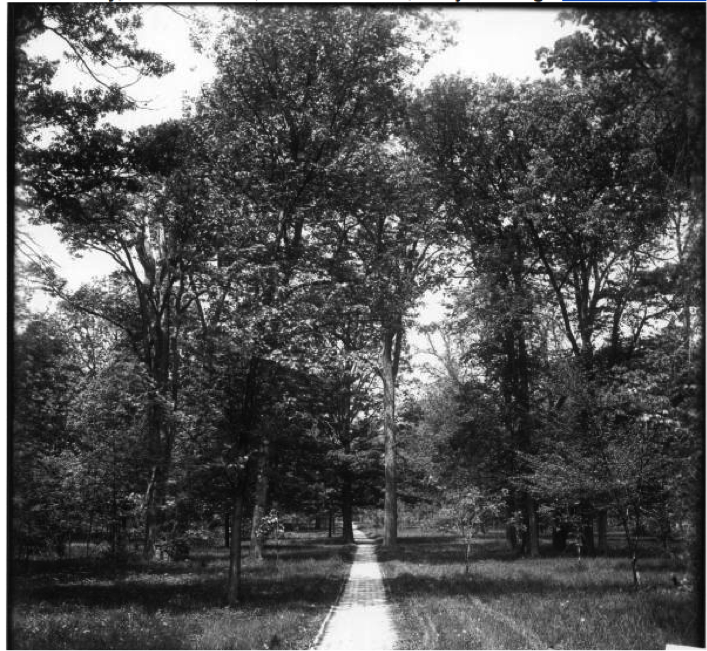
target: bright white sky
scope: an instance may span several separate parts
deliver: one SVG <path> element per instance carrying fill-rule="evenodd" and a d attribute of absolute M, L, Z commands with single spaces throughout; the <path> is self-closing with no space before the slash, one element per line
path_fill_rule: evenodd
<path fill-rule="evenodd" d="M 493 73 L 515 79 L 541 77 L 534 53 L 539 47 L 552 45 L 555 40 L 573 31 L 574 25 L 561 26 L 557 19 L 559 10 L 534 5 L 526 9 L 458 5 L 439 9 L 440 15 L 455 19 L 458 26 L 457 44 L 433 58 L 419 76 L 418 84 L 424 85 L 436 75 L 457 73 L 483 78 Z M 161 79 L 145 79 L 130 88 L 133 98 L 149 101 L 149 108 L 112 118 L 111 123 L 127 129 L 180 117 L 184 94 L 196 94 L 201 85 L 213 78 L 214 68 L 210 61 L 192 48 L 189 38 L 189 21 L 165 6 L 147 4 L 144 8 L 144 27 L 140 33 L 142 45 L 160 53 L 175 63 L 175 72 Z M 28 232 L 46 254 L 53 259 L 71 287 L 76 287 L 92 278 L 104 275 L 113 269 L 107 256 L 97 253 L 87 253 L 80 259 L 72 258 L 51 227 L 28 227 L 18 217 L 18 226 Z M 46 34 L 32 42 L 32 52 L 53 59 L 62 59 L 62 42 L 53 34 Z M 87 82 L 86 75 L 78 72 L 74 64 L 63 64 L 56 79 L 57 85 L 66 88 Z M 439 311 L 432 302 L 422 310 L 420 322 L 429 322 L 439 317 Z M 217 16 L 217 7 L 201 5 L 197 9 L 207 15 Z M 36 296 L 32 309 L 41 310 L 47 305 L 45 297 Z M 179 12 L 187 13 L 188 6 L 175 5 Z"/>

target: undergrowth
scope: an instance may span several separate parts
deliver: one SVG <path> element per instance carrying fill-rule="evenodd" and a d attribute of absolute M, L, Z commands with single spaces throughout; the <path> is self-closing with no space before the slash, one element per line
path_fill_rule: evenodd
<path fill-rule="evenodd" d="M 396 552 L 381 551 L 386 586 L 396 613 L 402 649 L 522 649 L 526 648 L 637 649 L 665 648 L 667 643 L 698 646 L 701 634 L 698 596 L 694 591 L 676 588 L 672 580 L 674 564 L 658 556 L 645 559 L 642 564 L 642 587 L 633 589 L 629 561 L 621 555 L 579 560 L 569 555 L 549 556 L 537 559 L 519 558 L 506 551 L 502 538 L 488 538 L 477 543 L 469 574 L 464 573 L 463 544 L 452 537 L 419 536 L 400 539 Z"/>
<path fill-rule="evenodd" d="M 36 562 L 15 576 L 11 616 L 11 647 L 21 649 L 217 649 L 308 648 L 348 573 L 351 556 L 351 547 L 321 539 L 295 541 L 280 548 L 276 564 L 274 550 L 269 551 L 262 566 L 243 559 L 244 590 L 242 607 L 230 608 L 226 606 L 227 550 L 214 550 L 196 555 L 191 561 L 144 564 L 136 561 L 118 569 L 106 562 Z"/>

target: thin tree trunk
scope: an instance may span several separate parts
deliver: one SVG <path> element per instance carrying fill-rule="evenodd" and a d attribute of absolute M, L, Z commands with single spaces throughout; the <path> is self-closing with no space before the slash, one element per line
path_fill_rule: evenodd
<path fill-rule="evenodd" d="M 598 545 L 597 549 L 599 554 L 606 554 L 608 550 L 607 538 L 608 520 L 608 515 L 606 509 L 603 509 L 598 512 L 597 530 L 598 528 Z"/>
<path fill-rule="evenodd" d="M 509 357 L 512 392 L 517 406 L 520 425 L 516 434 L 518 449 L 526 453 L 532 452 L 532 434 L 533 424 L 531 416 L 530 381 L 530 373 L 526 338 L 526 334 L 530 319 L 525 313 L 528 308 L 513 313 L 511 321 L 511 331 L 508 336 L 507 353 Z M 520 225 L 515 223 L 514 228 L 509 234 L 511 241 L 509 248 L 511 258 L 512 294 L 519 299 L 521 306 L 528 301 L 525 281 L 523 275 L 525 263 L 524 256 L 524 248 L 520 234 Z M 522 503 L 520 510 L 525 511 L 524 519 L 527 530 L 523 536 L 527 553 L 532 557 L 539 557 L 538 527 L 535 502 L 529 494 L 525 493 L 519 498 Z"/>
<path fill-rule="evenodd" d="M 518 546 L 518 533 L 514 522 L 509 520 L 506 524 L 505 531 L 505 535 L 509 550 L 516 551 Z M 506 504 L 506 506 L 509 513 L 514 514 L 517 509 L 517 505 L 516 490 L 508 493 Z M 511 463 L 510 473 L 513 474 L 514 470 Z"/>
<path fill-rule="evenodd" d="M 391 330 L 385 333 L 383 348 L 380 357 L 380 373 L 383 384 L 384 435 L 385 447 L 384 457 L 385 473 L 384 520 L 384 547 L 391 549 L 397 546 L 397 487 L 396 454 L 395 392 L 395 380 L 393 350 L 393 340 L 395 335 Z"/>
<path fill-rule="evenodd" d="M 269 441 L 264 439 L 258 466 L 258 474 L 256 482 L 256 488 L 255 503 L 253 509 L 250 542 L 250 558 L 260 564 L 263 560 L 264 537 L 260 531 L 261 521 L 265 516 L 266 512 L 269 484 Z"/>
<path fill-rule="evenodd" d="M 118 549 L 118 517 L 117 494 L 117 476 L 116 465 L 117 465 L 116 440 L 115 431 L 112 436 L 112 451 L 113 455 L 112 462 L 112 512 L 111 514 L 113 526 L 112 539 L 111 545 L 113 558 L 117 557 Z"/>
<path fill-rule="evenodd" d="M 156 398 L 152 396 L 149 415 L 148 449 L 151 461 L 150 477 L 145 499 L 145 541 L 142 555 L 148 560 L 154 558 L 155 552 L 155 546 L 160 534 L 160 511 L 166 500 L 167 483 L 172 451 L 172 432 L 168 431 L 168 426 L 164 422 L 159 408 L 156 403 Z"/>
<path fill-rule="evenodd" d="M 90 514 L 88 532 L 86 540 L 86 548 L 85 550 L 86 554 L 86 558 L 89 558 L 90 544 L 92 534 L 94 517 L 94 511 L 92 510 Z"/>
<path fill-rule="evenodd" d="M 594 555 L 596 551 L 594 539 L 594 512 L 582 513 L 582 535 L 587 555 Z"/>
<path fill-rule="evenodd" d="M 232 607 L 239 605 L 242 591 L 241 586 L 241 532 L 243 517 L 243 507 L 245 482 L 241 481 L 235 489 L 232 516 L 232 527 L 230 544 L 229 565 L 228 592 L 228 605 Z"/>
<path fill-rule="evenodd" d="M 538 524 L 536 514 L 536 506 L 534 501 L 530 495 L 526 495 L 526 514 L 528 525 L 528 530 L 529 552 L 531 557 L 537 557 L 540 555 L 539 548 Z"/>
<path fill-rule="evenodd" d="M 226 512 L 224 516 L 224 547 L 229 548 L 230 546 L 230 519 L 231 515 L 230 512 Z"/>
<path fill-rule="evenodd" d="M 625 537 L 629 553 L 631 557 L 631 568 L 632 572 L 633 586 L 637 589 L 640 583 L 640 575 L 637 569 L 638 555 L 638 549 L 640 526 L 640 518 L 636 517 L 635 525 L 636 529 L 633 536 L 631 536 L 628 506 L 624 512 L 622 505 L 617 500 L 617 504 L 620 507 L 619 514 L 624 531 Z"/>
<path fill-rule="evenodd" d="M 344 474 L 342 489 L 342 522 L 343 528 L 342 533 L 344 541 L 351 544 L 354 541 L 352 516 L 353 512 L 352 503 L 352 483 L 350 474 L 348 472 Z"/>
<path fill-rule="evenodd" d="M 565 523 L 556 523 L 553 526 L 552 538 L 553 550 L 557 552 L 563 552 L 566 548 L 567 545 L 568 531 L 567 527 Z"/>
<path fill-rule="evenodd" d="M 228 606 L 237 606 L 242 596 L 241 585 L 242 581 L 241 568 L 241 537 L 245 494 L 248 484 L 248 463 L 247 459 L 237 471 L 237 476 L 232 479 L 234 492 L 232 513 L 228 585 Z M 247 456 L 249 449 L 249 436 L 254 427 L 257 416 L 256 410 L 257 406 L 258 378 L 259 358 L 251 357 L 245 383 L 241 411 L 241 416 L 239 426 L 234 433 L 234 443 L 242 456 Z"/>
<path fill-rule="evenodd" d="M 158 525 L 157 507 L 155 495 L 156 489 L 156 481 L 157 467 L 153 466 L 150 480 L 146 494 L 145 527 L 145 538 L 143 548 L 143 557 L 148 560 L 155 558 L 155 547 L 158 535 L 157 529 Z"/>

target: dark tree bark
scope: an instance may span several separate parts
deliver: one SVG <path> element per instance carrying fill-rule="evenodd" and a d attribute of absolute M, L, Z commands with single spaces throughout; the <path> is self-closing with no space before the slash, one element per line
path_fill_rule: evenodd
<path fill-rule="evenodd" d="M 512 524 L 507 524 L 505 533 L 508 546 L 514 552 L 517 548 L 518 544 L 516 527 Z"/>
<path fill-rule="evenodd" d="M 539 548 L 539 537 L 538 524 L 536 514 L 536 506 L 535 502 L 531 496 L 526 494 L 526 514 L 528 530 L 529 552 L 531 557 L 537 557 L 540 555 Z"/>
<path fill-rule="evenodd" d="M 557 523 L 553 525 L 552 540 L 553 550 L 560 553 L 566 550 L 568 534 L 569 532 L 567 526 L 563 523 Z"/>
<path fill-rule="evenodd" d="M 397 547 L 397 479 L 396 456 L 396 439 L 397 431 L 395 419 L 395 385 L 402 342 L 402 326 L 398 319 L 397 328 L 389 327 L 385 331 L 383 339 L 383 345 L 379 359 L 379 372 L 383 385 L 384 436 L 385 446 L 384 458 L 385 468 L 384 526 L 384 547 L 391 549 Z"/>
<path fill-rule="evenodd" d="M 343 477 L 342 490 L 342 535 L 345 542 L 350 543 L 354 542 L 353 529 L 353 508 L 352 479 L 350 473 L 345 472 Z"/>
<path fill-rule="evenodd" d="M 586 505 L 582 513 L 582 537 L 586 554 L 590 555 L 594 555 L 596 551 L 594 536 L 594 508 L 590 505 Z"/>
<path fill-rule="evenodd" d="M 264 538 L 259 531 L 262 519 L 266 514 L 269 485 L 269 442 L 266 437 L 263 442 L 258 462 L 258 473 L 256 483 L 255 503 L 253 509 L 250 542 L 250 558 L 260 564 L 263 560 Z"/>
<path fill-rule="evenodd" d="M 240 600 L 242 592 L 241 585 L 242 581 L 241 568 L 241 537 L 245 496 L 248 483 L 248 477 L 250 446 L 250 435 L 257 417 L 257 402 L 259 358 L 251 357 L 244 385 L 240 419 L 239 423 L 230 423 L 234 430 L 234 444 L 232 449 L 238 452 L 237 468 L 229 477 L 233 490 L 228 588 L 227 592 L 229 606 L 237 606 Z"/>
<path fill-rule="evenodd" d="M 234 488 L 233 500 L 232 523 L 232 531 L 230 543 L 228 587 L 228 602 L 229 606 L 237 606 L 240 602 L 242 594 L 241 554 L 242 548 L 241 535 L 241 531 L 243 520 L 243 507 L 246 482 L 241 480 Z"/>
<path fill-rule="evenodd" d="M 599 554 L 606 554 L 608 550 L 607 538 L 608 520 L 608 515 L 606 509 L 598 510 L 597 518 L 598 530 L 597 534 L 598 538 L 597 545 L 597 550 Z"/>
<path fill-rule="evenodd" d="M 514 223 L 513 228 L 507 231 L 505 254 L 507 259 L 504 267 L 510 269 L 510 275 L 503 269 L 500 274 L 500 285 L 514 297 L 514 307 L 510 317 L 510 323 L 506 333 L 506 390 L 513 413 L 512 428 L 515 450 L 525 453 L 532 452 L 532 429 L 530 387 L 530 365 L 527 344 L 527 330 L 530 321 L 527 289 L 523 274 L 526 266 L 526 258 L 525 248 L 520 234 L 521 228 L 519 223 Z M 522 511 L 525 527 L 522 538 L 524 551 L 532 557 L 539 557 L 539 542 L 535 500 L 526 491 L 520 491 L 517 500 L 516 510 Z M 522 468 L 513 468 L 517 471 Z"/>

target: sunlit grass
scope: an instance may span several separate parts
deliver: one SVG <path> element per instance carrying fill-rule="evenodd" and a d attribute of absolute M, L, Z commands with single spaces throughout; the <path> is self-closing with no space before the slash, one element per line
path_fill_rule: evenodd
<path fill-rule="evenodd" d="M 621 557 L 577 559 L 569 555 L 536 559 L 516 558 L 506 551 L 503 538 L 485 538 L 476 546 L 469 574 L 465 576 L 462 543 L 450 537 L 425 537 L 403 538 L 397 552 L 381 552 L 386 584 L 396 612 L 402 649 L 471 649 L 572 648 L 593 649 L 665 648 L 666 644 L 698 645 L 700 621 L 696 592 L 677 590 L 671 580 L 674 567 L 660 557 L 648 558 L 642 562 L 642 588 L 633 590 L 629 561 Z"/>
<path fill-rule="evenodd" d="M 308 648 L 334 600 L 349 569 L 350 547 L 323 539 L 290 541 L 280 548 L 276 564 L 274 550 L 270 550 L 263 565 L 256 565 L 244 558 L 244 605 L 234 609 L 226 607 L 227 551 L 217 550 L 202 554 L 191 561 L 176 563 L 133 564 L 115 575 L 109 566 L 96 563 L 39 563 L 32 574 L 18 576 L 12 614 L 12 643 L 15 648 L 90 649 L 113 648 L 227 649 Z"/>

